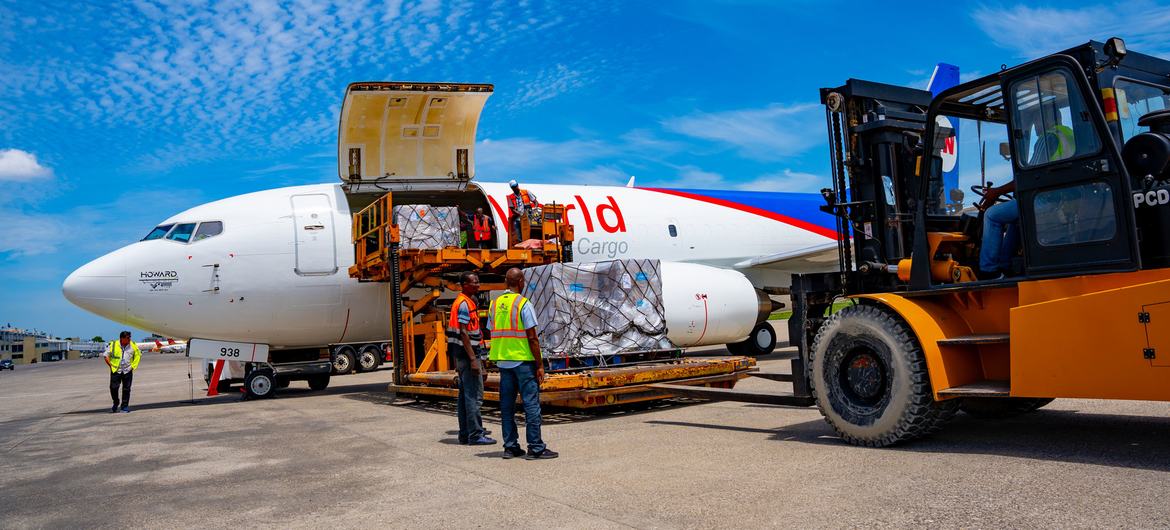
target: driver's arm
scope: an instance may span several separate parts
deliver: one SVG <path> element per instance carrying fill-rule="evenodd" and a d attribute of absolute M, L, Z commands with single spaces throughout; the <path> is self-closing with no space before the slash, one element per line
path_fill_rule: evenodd
<path fill-rule="evenodd" d="M 1016 189 L 1016 185 L 1014 180 L 1000 186 L 987 189 L 978 207 L 979 209 L 984 210 L 995 204 L 996 200 L 1001 196 L 1008 193 L 1014 193 Z"/>

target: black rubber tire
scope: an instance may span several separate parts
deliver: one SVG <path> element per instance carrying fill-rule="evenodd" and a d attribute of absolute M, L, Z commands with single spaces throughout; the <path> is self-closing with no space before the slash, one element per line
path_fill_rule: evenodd
<path fill-rule="evenodd" d="M 272 370 L 265 368 L 252 370 L 245 379 L 245 389 L 246 397 L 250 399 L 262 399 L 274 397 L 276 389 L 275 377 Z"/>
<path fill-rule="evenodd" d="M 353 372 L 356 364 L 356 353 L 353 347 L 348 345 L 335 348 L 333 356 L 333 364 L 332 373 L 336 375 L 345 375 Z"/>
<path fill-rule="evenodd" d="M 971 416 L 982 419 L 1006 419 L 1032 412 L 1054 401 L 1052 398 L 963 398 L 959 409 Z"/>
<path fill-rule="evenodd" d="M 733 355 L 752 356 L 760 356 L 767 355 L 774 352 L 777 343 L 775 329 L 766 321 L 757 324 L 750 332 L 748 339 L 740 342 L 727 344 L 728 349 Z"/>
<path fill-rule="evenodd" d="M 844 308 L 828 319 L 819 329 L 809 354 L 808 367 L 813 396 L 823 416 L 845 441 L 855 445 L 883 447 L 925 436 L 938 430 L 956 414 L 959 400 L 935 401 L 922 349 L 909 326 L 892 312 L 870 305 L 857 305 Z"/>
<path fill-rule="evenodd" d="M 279 377 L 275 379 L 275 384 L 277 389 L 282 389 L 286 388 L 290 385 L 291 381 L 287 379 Z"/>
<path fill-rule="evenodd" d="M 371 344 L 362 347 L 356 359 L 356 368 L 358 372 L 367 372 L 375 370 L 378 366 L 378 361 L 380 354 L 380 348 L 376 345 Z"/>
<path fill-rule="evenodd" d="M 310 389 L 316 391 L 324 390 L 328 387 L 330 380 L 330 374 L 321 374 L 317 375 L 309 376 L 307 380 Z"/>

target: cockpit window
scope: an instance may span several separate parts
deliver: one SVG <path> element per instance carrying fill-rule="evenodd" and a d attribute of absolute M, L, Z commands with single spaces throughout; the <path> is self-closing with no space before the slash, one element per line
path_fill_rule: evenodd
<path fill-rule="evenodd" d="M 223 230 L 222 222 L 218 221 L 207 221 L 199 224 L 192 241 L 195 242 L 221 234 Z"/>
<path fill-rule="evenodd" d="M 196 225 L 195 223 L 185 223 L 177 225 L 167 236 L 166 239 L 176 241 L 181 243 L 185 243 L 189 242 Z"/>
<path fill-rule="evenodd" d="M 152 240 L 161 238 L 166 235 L 169 230 L 175 225 L 172 224 L 166 224 L 154 228 L 142 241 Z"/>

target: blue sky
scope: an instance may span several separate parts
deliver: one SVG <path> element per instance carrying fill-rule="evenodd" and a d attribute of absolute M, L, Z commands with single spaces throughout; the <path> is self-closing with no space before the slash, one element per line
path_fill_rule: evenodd
<path fill-rule="evenodd" d="M 337 114 L 345 85 L 358 79 L 487 82 L 497 85 L 481 120 L 477 158 L 479 179 L 622 184 L 633 174 L 640 185 L 810 192 L 823 186 L 828 158 L 817 89 L 853 77 L 924 87 L 936 61 L 960 64 L 967 78 L 1088 40 L 1123 36 L 1134 51 L 1166 55 L 1170 8 L 1145 1 L 1125 3 L 1124 9 L 1102 4 L 1029 4 L 937 2 L 924 11 L 904 2 L 764 1 L 586 2 L 464 1 L 224 2 L 193 8 L 190 2 L 145 0 L 110 4 L 0 0 L 0 282 L 0 322 L 48 330 L 60 336 L 113 335 L 119 326 L 71 306 L 60 294 L 60 283 L 77 265 L 142 237 L 158 221 L 188 207 L 219 198 L 272 187 L 334 181 Z"/>

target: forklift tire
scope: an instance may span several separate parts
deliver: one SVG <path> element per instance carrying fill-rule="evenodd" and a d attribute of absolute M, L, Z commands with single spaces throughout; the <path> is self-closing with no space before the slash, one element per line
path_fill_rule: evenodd
<path fill-rule="evenodd" d="M 871 305 L 857 305 L 845 308 L 832 316 L 819 329 L 811 349 L 808 365 L 812 393 L 822 414 L 844 440 L 855 445 L 882 447 L 925 436 L 938 430 L 956 414 L 959 399 L 935 402 L 923 352 L 910 327 L 890 312 Z"/>
<path fill-rule="evenodd" d="M 381 352 L 378 346 L 370 344 L 363 347 L 358 355 L 356 367 L 358 372 L 367 372 L 375 370 L 378 366 L 379 356 Z"/>
<path fill-rule="evenodd" d="M 1054 401 L 1052 398 L 963 398 L 959 409 L 973 417 L 983 419 L 1006 419 L 1032 412 Z"/>
<path fill-rule="evenodd" d="M 318 391 L 326 389 L 328 387 L 330 380 L 329 374 L 312 375 L 307 379 L 308 385 L 311 390 Z"/>
<path fill-rule="evenodd" d="M 750 332 L 747 340 L 737 343 L 727 345 L 728 349 L 735 355 L 754 356 L 761 356 L 770 354 L 774 351 L 777 343 L 775 329 L 766 321 L 757 324 Z"/>
<path fill-rule="evenodd" d="M 350 373 L 354 370 L 356 354 L 353 347 L 348 345 L 339 347 L 334 351 L 333 360 L 333 374 L 340 375 L 345 375 Z"/>
<path fill-rule="evenodd" d="M 276 391 L 275 377 L 272 370 L 265 368 L 252 370 L 245 379 L 245 391 L 247 399 L 261 399 L 273 397 Z"/>

